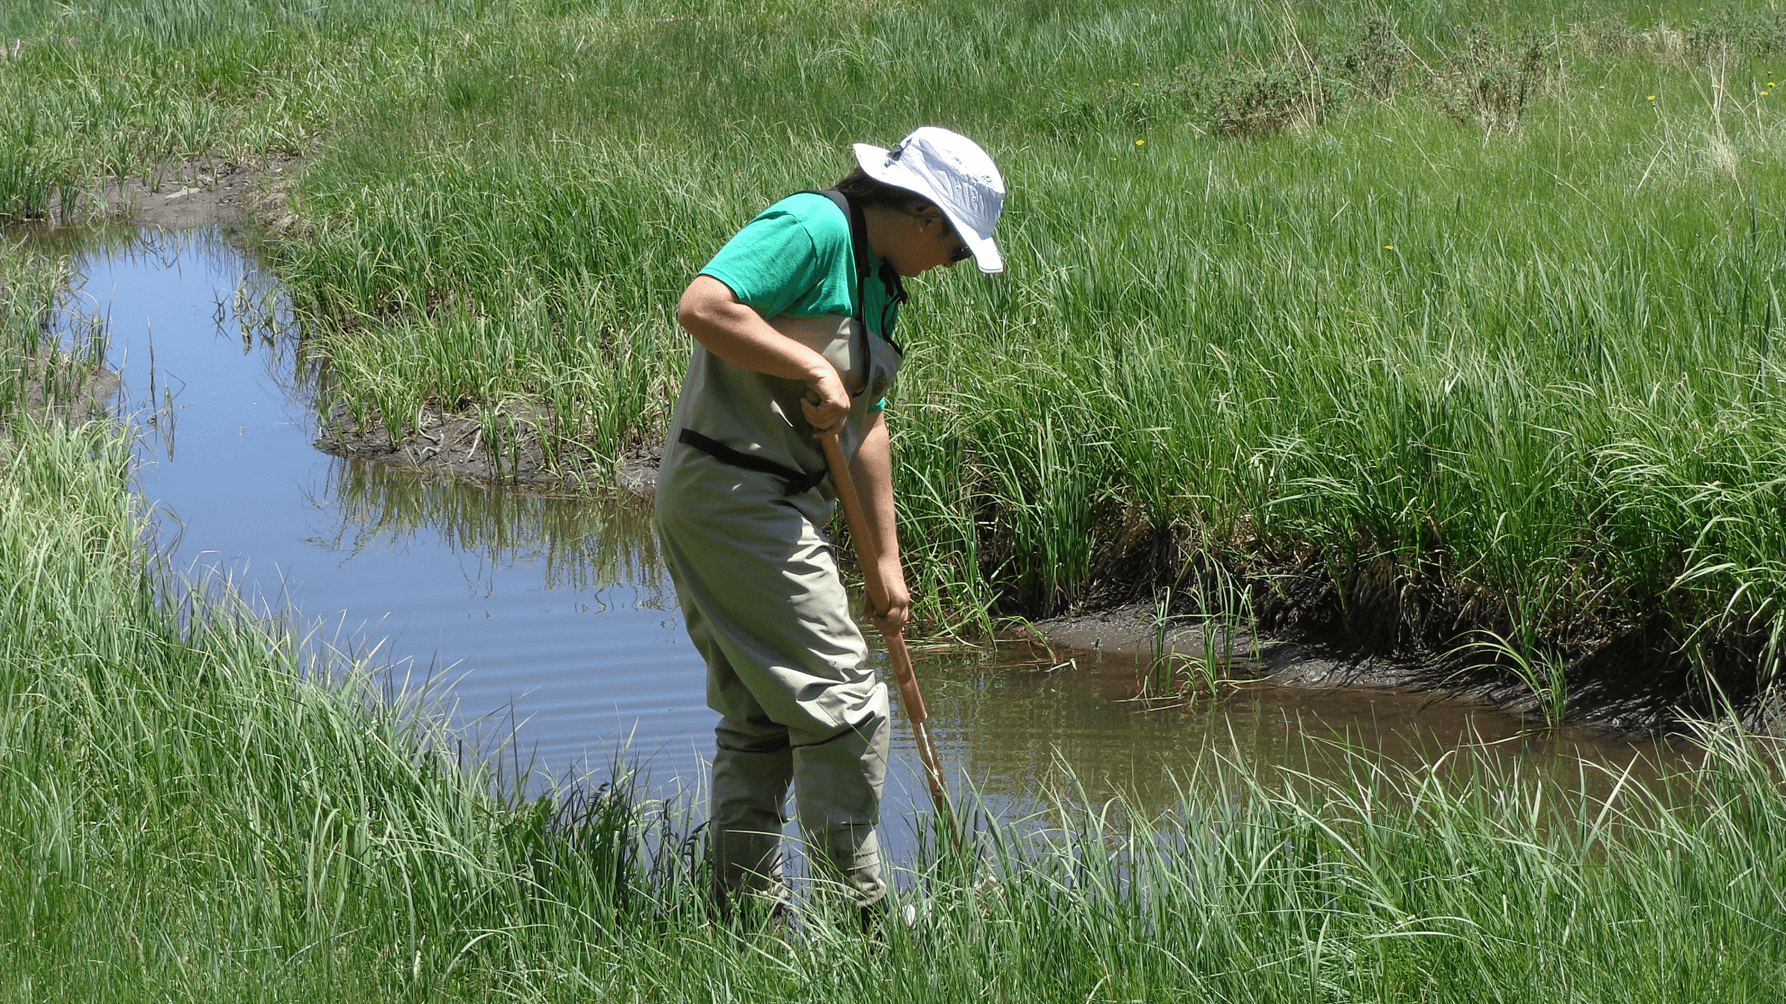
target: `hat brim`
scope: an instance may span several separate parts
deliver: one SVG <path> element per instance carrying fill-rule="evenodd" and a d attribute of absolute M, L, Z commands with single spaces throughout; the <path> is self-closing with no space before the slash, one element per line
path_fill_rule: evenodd
<path fill-rule="evenodd" d="M 859 164 L 863 171 L 875 180 L 926 196 L 943 211 L 958 235 L 973 256 L 980 271 L 987 274 L 1003 273 L 1004 261 L 990 232 L 982 234 L 949 208 L 923 177 L 897 161 L 888 163 L 888 149 L 857 142 L 853 147 Z"/>

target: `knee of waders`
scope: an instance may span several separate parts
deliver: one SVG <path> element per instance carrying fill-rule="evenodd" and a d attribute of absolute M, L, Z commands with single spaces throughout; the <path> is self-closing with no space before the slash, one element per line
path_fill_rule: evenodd
<path fill-rule="evenodd" d="M 890 734 L 887 716 L 876 714 L 824 742 L 794 747 L 794 777 L 796 802 L 802 827 L 815 832 L 839 827 L 870 826 L 878 823 L 881 795 L 885 777 Z"/>
<path fill-rule="evenodd" d="M 794 771 L 793 749 L 784 744 L 780 749 L 767 752 L 751 752 L 719 748 L 715 752 L 710 796 L 712 824 L 719 829 L 767 828 L 772 824 L 777 831 L 787 818 L 784 809 L 787 794 Z"/>

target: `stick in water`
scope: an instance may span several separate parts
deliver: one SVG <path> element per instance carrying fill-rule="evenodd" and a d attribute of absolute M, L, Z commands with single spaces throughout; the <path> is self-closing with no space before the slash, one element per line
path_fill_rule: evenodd
<path fill-rule="evenodd" d="M 935 809 L 943 817 L 952 818 L 939 758 L 927 726 L 927 713 L 902 629 L 896 626 L 881 626 L 882 632 L 907 714 L 927 777 Z M 878 616 L 890 607 L 887 584 L 881 577 L 875 538 L 869 532 L 865 513 L 846 462 L 843 458 L 837 433 L 830 432 L 819 435 L 834 484 L 846 514 L 846 521 L 857 550 L 871 605 Z"/>

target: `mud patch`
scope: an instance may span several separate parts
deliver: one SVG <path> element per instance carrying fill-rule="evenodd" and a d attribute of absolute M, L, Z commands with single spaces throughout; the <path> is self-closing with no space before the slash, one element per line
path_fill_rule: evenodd
<path fill-rule="evenodd" d="M 475 405 L 450 413 L 431 403 L 418 414 L 414 433 L 398 440 L 377 420 L 363 425 L 342 411 L 325 422 L 314 446 L 333 455 L 388 464 L 435 476 L 468 479 L 537 491 L 610 489 L 615 486 L 632 495 L 649 496 L 654 492 L 661 453 L 660 447 L 639 447 L 622 457 L 617 469 L 594 468 L 579 458 L 551 457 L 545 444 L 552 418 L 544 406 L 518 399 L 486 412 Z M 492 441 L 503 445 L 501 451 L 491 449 Z"/>
<path fill-rule="evenodd" d="M 1428 693 L 1447 699 L 1484 702 L 1510 714 L 1541 720 L 1537 700 L 1523 685 L 1491 671 L 1465 674 L 1435 660 L 1404 659 L 1371 654 L 1356 655 L 1290 638 L 1260 633 L 1250 624 L 1233 627 L 1195 617 L 1174 615 L 1161 630 L 1152 604 L 1131 604 L 1102 611 L 1031 622 L 1034 634 L 1059 658 L 1085 657 L 1145 661 L 1159 655 L 1202 661 L 1212 652 L 1230 661 L 1230 675 L 1297 689 L 1361 688 Z M 1672 731 L 1680 728 L 1682 715 L 1678 693 L 1643 685 L 1626 667 L 1618 676 L 1622 686 L 1596 680 L 1571 692 L 1569 720 L 1617 735 Z M 1786 735 L 1786 708 L 1777 696 L 1767 695 L 1741 708 L 1745 726 L 1771 735 Z"/>
<path fill-rule="evenodd" d="M 1286 687 L 1311 688 L 1362 686 L 1382 688 L 1431 687 L 1436 683 L 1432 671 L 1413 663 L 1375 656 L 1351 657 L 1321 650 L 1294 640 L 1259 634 L 1249 626 L 1232 627 L 1196 617 L 1172 616 L 1161 630 L 1152 605 L 1131 604 L 1098 612 L 1032 622 L 1033 629 L 1050 647 L 1100 657 L 1148 660 L 1157 654 L 1203 661 L 1211 652 L 1233 661 L 1236 671 Z"/>
<path fill-rule="evenodd" d="M 72 426 L 98 419 L 110 419 L 113 414 L 112 405 L 119 393 L 121 378 L 118 373 L 46 346 L 5 376 L 11 384 L 1 396 L 10 397 L 18 412 L 39 419 Z"/>
<path fill-rule="evenodd" d="M 315 444 L 318 449 L 335 455 L 378 462 L 439 475 L 485 481 L 539 486 L 569 480 L 550 470 L 541 431 L 550 418 L 541 410 L 524 402 L 482 411 L 475 405 L 454 414 L 429 403 L 417 416 L 414 434 L 396 441 L 385 426 L 375 421 L 362 425 L 346 413 L 338 414 L 327 424 Z M 488 440 L 499 439 L 507 447 L 500 453 L 489 449 Z"/>
<path fill-rule="evenodd" d="M 617 477 L 618 484 L 624 491 L 643 496 L 654 495 L 662 454 L 661 444 L 634 449 L 624 456 Z"/>
<path fill-rule="evenodd" d="M 247 225 L 277 237 L 304 228 L 289 206 L 288 192 L 306 162 L 300 154 L 278 151 L 246 163 L 211 155 L 153 171 L 145 177 L 108 180 L 99 191 L 80 198 L 72 207 L 52 200 L 46 219 L 52 226 L 108 218 L 165 230 L 182 230 L 215 225 L 237 233 Z"/>

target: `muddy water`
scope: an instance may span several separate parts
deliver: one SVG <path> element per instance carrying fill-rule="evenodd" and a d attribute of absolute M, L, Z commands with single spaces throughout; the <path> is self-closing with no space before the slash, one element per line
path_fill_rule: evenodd
<path fill-rule="evenodd" d="M 73 258 L 79 278 L 71 309 L 109 318 L 108 362 L 123 373 L 125 405 L 142 423 L 139 488 L 161 513 L 160 528 L 175 567 L 193 576 L 227 574 L 249 595 L 358 653 L 392 665 L 391 680 L 426 687 L 500 758 L 507 771 L 532 775 L 535 786 L 588 773 L 602 778 L 617 755 L 638 762 L 656 785 L 698 788 L 713 719 L 704 704 L 702 667 L 688 643 L 650 532 L 649 511 L 636 502 L 522 495 L 329 456 L 314 449 L 316 420 L 295 360 L 298 332 L 266 271 L 212 230 L 173 234 L 112 229 L 51 235 Z M 1065 669 L 1027 649 L 1006 656 L 934 653 L 921 661 L 938 741 L 952 767 L 993 802 L 1021 812 L 1071 768 L 1089 798 L 1127 792 L 1155 805 L 1171 800 L 1186 769 L 1214 750 L 1262 762 L 1312 765 L 1308 737 L 1347 742 L 1400 758 L 1419 758 L 1462 743 L 1487 743 L 1500 755 L 1560 764 L 1558 753 L 1630 759 L 1640 748 L 1574 734 L 1542 741 L 1520 740 L 1517 723 L 1486 708 L 1369 690 L 1318 692 L 1249 686 L 1220 702 L 1147 713 L 1132 704 L 1134 662 L 1081 658 Z M 904 725 L 897 734 L 889 816 L 903 818 L 922 792 Z"/>

